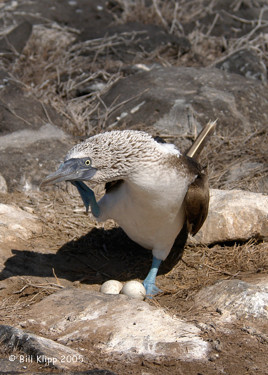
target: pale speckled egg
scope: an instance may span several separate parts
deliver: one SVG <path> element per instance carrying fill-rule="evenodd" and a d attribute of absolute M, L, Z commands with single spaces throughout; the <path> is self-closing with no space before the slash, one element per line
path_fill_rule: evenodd
<path fill-rule="evenodd" d="M 121 289 L 121 293 L 128 296 L 133 298 L 142 300 L 145 298 L 146 292 L 145 287 L 140 282 L 133 280 L 131 281 L 129 281 L 124 285 L 122 291 Z"/>
<path fill-rule="evenodd" d="M 119 294 L 123 287 L 122 283 L 116 280 L 109 280 L 105 282 L 101 285 L 100 292 L 101 292 L 105 294 Z"/>

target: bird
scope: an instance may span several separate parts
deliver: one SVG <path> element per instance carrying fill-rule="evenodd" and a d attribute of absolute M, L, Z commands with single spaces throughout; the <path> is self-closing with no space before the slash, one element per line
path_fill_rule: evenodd
<path fill-rule="evenodd" d="M 133 241 L 145 248 L 152 251 L 152 263 L 148 274 L 143 282 L 148 297 L 156 296 L 161 291 L 156 285 L 156 279 L 160 266 L 164 266 L 169 260 L 174 263 L 181 257 L 188 234 L 196 234 L 203 224 L 208 214 L 209 194 L 208 177 L 206 171 L 195 159 L 203 148 L 208 137 L 214 130 L 216 122 L 208 122 L 186 154 L 182 154 L 175 145 L 157 140 L 144 131 L 134 130 L 112 130 L 95 135 L 74 146 L 67 154 L 57 170 L 45 178 L 41 185 L 55 184 L 64 181 L 70 181 L 78 190 L 87 211 L 91 208 L 91 212 L 98 222 L 102 222 L 108 219 L 113 219 Z M 94 192 L 86 183 L 105 184 L 105 195 L 97 202 Z"/>

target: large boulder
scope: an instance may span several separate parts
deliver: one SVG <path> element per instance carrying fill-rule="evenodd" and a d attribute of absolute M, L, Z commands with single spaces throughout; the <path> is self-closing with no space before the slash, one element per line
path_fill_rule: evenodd
<path fill-rule="evenodd" d="M 266 124 L 266 113 L 268 97 L 268 89 L 259 82 L 214 68 L 172 67 L 157 67 L 139 66 L 140 71 L 116 82 L 102 99 L 108 112 L 107 129 L 119 127 L 150 129 L 150 132 L 173 137 L 177 136 L 194 137 L 208 120 L 218 119 L 217 130 L 234 135 L 251 133 L 253 122 L 256 129 L 261 128 Z"/>
<path fill-rule="evenodd" d="M 83 355 L 77 351 L 67 347 L 52 340 L 33 334 L 25 332 L 23 330 L 10 326 L 0 325 L 0 335 L 1 343 L 5 345 L 8 349 L 18 350 L 18 349 L 26 354 L 24 359 L 27 364 L 27 357 L 29 362 L 33 360 L 40 364 L 44 364 L 49 367 L 54 367 L 64 370 L 62 369 L 77 368 L 83 361 Z M 15 360 L 16 355 L 10 356 L 11 361 Z"/>
<path fill-rule="evenodd" d="M 43 334 L 49 334 L 51 338 L 56 337 L 58 342 L 65 345 L 72 343 L 90 341 L 96 351 L 101 350 L 108 355 L 118 355 L 134 359 L 141 355 L 147 358 L 169 358 L 185 360 L 201 360 L 207 358 L 210 345 L 199 336 L 200 330 L 193 324 L 171 316 L 163 310 L 152 306 L 145 302 L 127 297 L 123 295 L 106 295 L 96 292 L 73 288 L 63 290 L 47 297 L 39 303 L 35 304 L 30 313 L 31 318 L 28 322 L 27 329 L 40 325 L 40 329 Z"/>
<path fill-rule="evenodd" d="M 14 241 L 18 239 L 28 239 L 34 234 L 41 233 L 42 227 L 41 223 L 36 216 L 32 214 L 17 207 L 0 203 L 0 242 Z"/>
<path fill-rule="evenodd" d="M 211 286 L 206 287 L 200 290 L 195 297 L 195 301 L 196 307 L 199 306 L 203 308 L 208 308 L 219 312 L 220 318 L 223 322 L 230 322 L 231 320 L 244 318 L 251 319 L 257 318 L 260 323 L 262 320 L 267 322 L 268 314 L 267 306 L 268 304 L 268 277 L 252 282 L 246 282 L 238 279 L 234 280 L 222 280 Z"/>
<path fill-rule="evenodd" d="M 268 197 L 262 194 L 249 192 L 241 190 L 232 190 L 228 191 L 215 189 L 210 189 L 210 203 L 208 216 L 201 230 L 196 235 L 194 239 L 205 244 L 210 244 L 222 242 L 239 241 L 244 241 L 252 238 L 263 239 L 268 238 L 268 223 L 267 219 L 268 215 Z"/>

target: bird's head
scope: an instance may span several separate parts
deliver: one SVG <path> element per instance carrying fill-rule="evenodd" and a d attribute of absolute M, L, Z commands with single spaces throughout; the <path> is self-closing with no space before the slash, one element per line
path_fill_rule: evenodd
<path fill-rule="evenodd" d="M 148 161 L 156 160 L 158 156 L 161 157 L 161 153 L 157 152 L 159 147 L 152 137 L 143 132 L 131 130 L 115 131 L 102 133 L 92 137 L 73 147 L 67 154 L 63 163 L 61 163 L 57 171 L 49 175 L 43 180 L 42 185 L 47 185 L 57 183 L 63 181 L 89 181 L 97 183 L 103 183 L 126 178 L 137 169 L 141 170 Z"/>
<path fill-rule="evenodd" d="M 55 184 L 64 181 L 80 181 L 91 180 L 95 174 L 97 170 L 96 168 L 92 167 L 92 163 L 91 158 L 87 157 L 83 157 L 79 158 L 71 158 L 64 161 L 55 172 L 49 175 L 43 180 L 41 184 L 42 186 L 47 185 Z"/>

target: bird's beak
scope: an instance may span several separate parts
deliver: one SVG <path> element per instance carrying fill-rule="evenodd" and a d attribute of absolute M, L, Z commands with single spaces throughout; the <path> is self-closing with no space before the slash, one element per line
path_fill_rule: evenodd
<path fill-rule="evenodd" d="M 60 165 L 57 171 L 49 175 L 42 181 L 40 186 L 49 185 L 57 183 L 64 181 L 84 181 L 89 180 L 93 177 L 97 170 L 97 169 L 91 166 L 86 165 L 79 159 L 69 159 Z"/>

